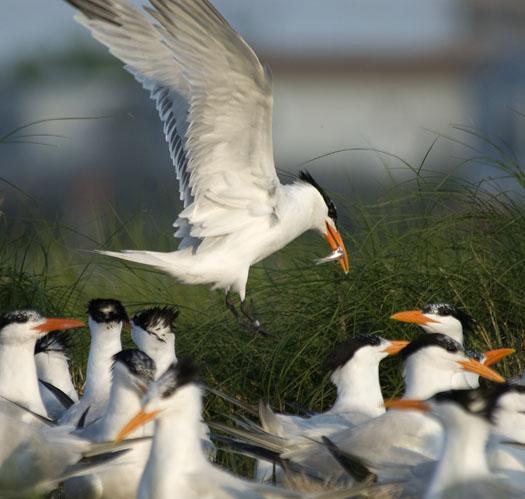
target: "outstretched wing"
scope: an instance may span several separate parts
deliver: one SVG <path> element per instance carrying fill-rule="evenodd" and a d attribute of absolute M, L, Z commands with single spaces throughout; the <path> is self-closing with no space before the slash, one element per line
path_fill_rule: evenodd
<path fill-rule="evenodd" d="M 183 239 L 181 246 L 195 245 L 205 238 L 224 236 L 257 222 L 258 217 L 274 217 L 280 184 L 275 171 L 272 142 L 272 102 L 271 79 L 252 50 L 207 0 L 150 0 L 151 6 L 145 8 L 150 16 L 128 4 L 125 0 L 66 0 L 80 11 L 77 20 L 89 28 L 95 38 L 110 48 L 111 53 L 124 62 L 127 68 L 150 92 L 164 124 L 164 131 L 179 182 L 180 195 L 184 208 L 176 222 L 176 236 Z"/>

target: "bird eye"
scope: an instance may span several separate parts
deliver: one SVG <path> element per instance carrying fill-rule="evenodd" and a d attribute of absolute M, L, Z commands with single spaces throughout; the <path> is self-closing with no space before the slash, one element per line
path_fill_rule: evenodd
<path fill-rule="evenodd" d="M 458 351 L 458 349 L 456 345 L 452 343 L 448 343 L 446 348 L 448 352 L 450 352 L 454 353 Z"/>

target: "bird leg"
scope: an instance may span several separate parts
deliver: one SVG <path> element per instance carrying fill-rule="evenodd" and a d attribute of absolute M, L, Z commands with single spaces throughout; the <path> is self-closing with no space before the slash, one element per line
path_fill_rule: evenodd
<path fill-rule="evenodd" d="M 241 301 L 240 309 L 245 318 L 248 319 L 250 327 L 253 331 L 264 336 L 270 336 L 261 326 L 260 321 L 255 318 L 252 314 L 248 307 L 247 301 Z"/>
<path fill-rule="evenodd" d="M 246 301 L 241 301 L 241 305 L 240 307 L 242 314 L 242 316 L 237 309 L 230 293 L 231 292 L 226 292 L 226 306 L 232 313 L 240 325 L 251 332 L 255 332 L 264 336 L 270 336 L 262 328 L 259 321 L 254 318 L 248 310 L 247 307 Z"/>

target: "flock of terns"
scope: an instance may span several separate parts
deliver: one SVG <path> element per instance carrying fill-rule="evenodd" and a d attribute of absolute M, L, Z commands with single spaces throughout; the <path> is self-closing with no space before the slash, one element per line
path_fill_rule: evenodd
<path fill-rule="evenodd" d="M 46 318 L 28 309 L 0 315 L 0 496 L 16 498 L 45 496 L 72 498 L 277 498 L 417 497 L 438 498 L 461 497 L 522 497 L 525 492 L 525 386 L 519 379 L 507 380 L 489 367 L 515 351 L 507 348 L 478 353 L 464 349 L 463 334 L 473 334 L 471 317 L 449 304 L 430 304 L 421 310 L 396 313 L 390 318 L 419 325 L 426 333 L 410 341 L 392 341 L 377 335 L 358 335 L 337 346 L 325 364 L 338 391 L 334 405 L 324 413 L 278 414 L 262 401 L 257 408 L 202 382 L 197 366 L 188 358 L 177 359 L 175 345 L 176 309 L 155 307 L 136 312 L 130 319 L 119 300 L 95 299 L 88 304 L 88 325 L 91 339 L 83 394 L 79 398 L 70 374 L 64 330 L 86 326 L 79 320 Z M 397 354 L 402 358 L 405 389 L 402 398 L 383 400 L 378 371 L 383 358 Z M 217 446 L 255 459 L 254 481 L 235 476 L 214 464 Z M 237 407 L 238 415 L 229 423 L 202 420 L 202 398 L 206 389 Z M 121 332 L 126 323 L 130 326 L 135 349 L 121 349 Z"/>
<path fill-rule="evenodd" d="M 119 300 L 95 299 L 88 304 L 88 325 L 91 341 L 82 397 L 78 395 L 71 377 L 63 330 L 86 326 L 79 320 L 46 318 L 29 309 L 0 315 L 0 497 L 4 497 L 131 498 L 393 497 L 462 498 L 525 496 L 525 388 L 520 379 L 507 380 L 489 367 L 514 351 L 504 348 L 479 354 L 464 349 L 463 335 L 472 331 L 472 318 L 450 304 L 430 304 L 421 310 L 396 313 L 391 319 L 419 325 L 426 332 L 412 341 L 391 341 L 376 335 L 359 335 L 338 346 L 327 363 L 338 396 L 332 408 L 323 413 L 279 414 L 263 403 L 256 408 L 201 382 L 197 367 L 189 360 L 176 358 L 174 324 L 178 312 L 169 308 L 151 308 L 135 313 L 131 320 Z M 349 270 L 348 255 L 337 225 L 337 207 L 309 173 L 303 171 L 293 184 L 281 185 L 273 161 L 271 76 L 253 51 L 207 0 L 152 0 L 141 10 L 125 0 L 65 0 L 77 10 L 76 19 L 113 53 L 150 93 L 161 119 L 178 180 L 183 208 L 174 224 L 181 242 L 175 252 L 132 251 L 100 253 L 159 268 L 185 284 L 205 284 L 226 292 L 226 304 L 244 328 L 256 333 L 267 334 L 246 304 L 246 286 L 250 267 L 280 249 L 306 231 L 315 230 L 326 238 L 332 253 L 316 263 L 337 262 L 346 274 Z M 398 353 L 404 363 L 404 393 L 401 399 L 384 400 L 379 380 L 380 361 Z M 215 465 L 216 444 L 255 459 L 255 481 L 235 476 Z M 202 420 L 202 399 L 205 388 L 243 412 L 229 424 Z M 136 348 L 122 350 L 121 330 L 128 322 Z M 235 305 L 234 294 L 240 297 L 240 308 Z"/>

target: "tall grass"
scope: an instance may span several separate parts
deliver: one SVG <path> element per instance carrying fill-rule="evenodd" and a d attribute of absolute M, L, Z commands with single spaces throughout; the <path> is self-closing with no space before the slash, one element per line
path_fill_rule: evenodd
<path fill-rule="evenodd" d="M 525 327 L 525 231 L 523 170 L 517 161 L 507 159 L 489 161 L 513 187 L 505 192 L 496 181 L 473 182 L 427 169 L 424 163 L 411 169 L 410 178 L 393 186 L 373 204 L 351 199 L 337 200 L 343 219 L 343 232 L 351 258 L 351 273 L 344 277 L 337 265 L 316 267 L 311 260 L 327 251 L 317 236 L 308 234 L 251 270 L 248 292 L 257 314 L 272 337 L 255 337 L 241 329 L 226 310 L 222 294 L 176 284 L 172 278 L 154 270 L 107 259 L 74 249 L 71 244 L 72 229 L 31 218 L 22 222 L 8 220 L 0 227 L 4 235 L 1 245 L 0 302 L 1 310 L 32 306 L 47 313 L 85 316 L 85 303 L 94 296 L 112 296 L 121 299 L 131 312 L 152 304 L 176 304 L 182 310 L 177 326 L 177 351 L 192 356 L 201 364 L 207 382 L 250 402 L 265 398 L 278 410 L 287 409 L 287 402 L 318 410 L 328 407 L 335 395 L 322 364 L 328 352 L 349 334 L 374 331 L 390 338 L 410 338 L 417 328 L 388 321 L 391 313 L 437 300 L 455 303 L 467 310 L 479 323 L 467 340 L 469 348 L 481 350 L 502 346 L 515 347 L 519 353 L 497 368 L 507 375 L 519 374 L 525 365 L 524 347 Z M 124 222 L 118 216 L 100 223 L 94 238 L 74 232 L 75 247 L 144 248 L 151 221 L 143 214 Z M 382 378 L 385 393 L 391 397 L 402 390 L 399 361 L 385 360 Z M 73 364 L 80 383 L 87 354 L 88 334 L 80 332 L 74 334 Z M 175 248 L 168 220 L 156 237 L 156 249 Z M 211 396 L 207 408 L 208 414 L 217 418 L 233 410 Z"/>

